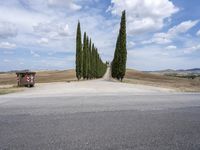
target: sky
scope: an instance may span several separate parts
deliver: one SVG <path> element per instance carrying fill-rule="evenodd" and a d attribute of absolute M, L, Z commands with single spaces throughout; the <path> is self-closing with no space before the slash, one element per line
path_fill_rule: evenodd
<path fill-rule="evenodd" d="M 75 67 L 75 43 L 77 23 L 80 20 L 82 33 L 86 31 L 89 36 L 98 49 L 101 56 L 104 61 L 112 61 L 118 33 L 121 14 L 122 10 L 126 10 L 127 18 L 127 48 L 128 54 L 127 63 L 127 67 L 143 71 L 170 69 L 179 69 L 200 68 L 200 0 L 107 0 L 0 0 L 0 71 L 19 70 L 25 69 L 36 70 L 62 70 L 70 69 Z"/>

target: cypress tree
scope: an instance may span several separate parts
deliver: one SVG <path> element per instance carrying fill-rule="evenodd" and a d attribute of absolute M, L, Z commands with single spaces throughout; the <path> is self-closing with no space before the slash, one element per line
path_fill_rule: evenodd
<path fill-rule="evenodd" d="M 91 61 L 91 72 L 92 78 L 95 78 L 95 49 L 94 44 L 92 44 L 92 48 Z"/>
<path fill-rule="evenodd" d="M 120 42 L 120 51 L 121 55 L 120 59 L 121 57 L 120 61 L 119 74 L 120 80 L 122 81 L 125 75 L 126 69 L 127 54 L 126 41 L 126 13 L 124 10 L 122 13 L 121 26 L 120 39 L 121 37 Z"/>
<path fill-rule="evenodd" d="M 98 69 L 99 71 L 99 56 L 97 48 L 96 49 L 96 56 L 95 54 L 96 58 L 95 57 L 96 61 L 95 63 L 96 65 L 95 71 L 96 69 L 95 76 L 97 78 L 99 78 Z"/>
<path fill-rule="evenodd" d="M 118 35 L 116 46 L 114 56 L 114 58 L 112 62 L 112 76 L 113 78 L 117 78 L 118 76 L 118 71 L 119 67 L 118 69 L 119 63 L 119 58 L 120 60 L 119 56 L 120 57 L 119 53 L 120 43 L 120 35 Z"/>
<path fill-rule="evenodd" d="M 82 46 L 81 35 L 81 31 L 80 22 L 78 22 L 77 28 L 76 43 L 76 76 L 78 80 L 80 80 L 82 76 Z"/>
<path fill-rule="evenodd" d="M 99 78 L 103 76 L 105 74 L 107 66 L 106 65 L 103 61 L 102 61 L 97 49 L 94 44 L 93 45 L 91 38 L 89 41 L 89 38 L 86 33 L 87 32 L 84 32 L 83 43 L 82 45 L 81 35 L 81 31 L 80 22 L 78 22 L 76 40 L 76 77 L 80 80 L 82 76 L 83 78 L 84 79 Z"/>
<path fill-rule="evenodd" d="M 95 46 L 94 53 L 94 77 L 97 78 L 97 50 Z"/>
<path fill-rule="evenodd" d="M 122 81 L 124 77 L 126 70 L 127 53 L 126 42 L 126 12 L 124 11 L 123 10 L 122 14 L 119 33 L 117 40 L 115 52 L 114 57 L 112 64 L 112 77 L 117 78 L 117 79 Z"/>
<path fill-rule="evenodd" d="M 88 76 L 90 80 L 91 78 L 91 64 L 92 66 L 91 60 L 92 60 L 91 56 L 92 46 L 92 42 L 90 37 L 88 52 Z"/>
<path fill-rule="evenodd" d="M 88 80 L 89 76 L 89 39 L 87 35 L 86 44 L 86 58 L 85 56 L 86 62 L 86 77 Z"/>
<path fill-rule="evenodd" d="M 85 31 L 84 33 L 83 46 L 83 78 L 86 79 L 87 75 L 87 59 L 86 61 L 87 53 L 87 36 Z"/>

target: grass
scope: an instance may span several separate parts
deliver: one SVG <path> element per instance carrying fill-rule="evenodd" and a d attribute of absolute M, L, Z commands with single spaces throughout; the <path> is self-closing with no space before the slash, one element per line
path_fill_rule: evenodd
<path fill-rule="evenodd" d="M 47 71 L 37 72 L 36 77 L 36 83 L 42 83 L 57 82 L 67 82 L 76 80 L 76 78 L 75 71 L 73 70 L 66 70 L 62 71 Z"/>
<path fill-rule="evenodd" d="M 146 73 L 138 71 L 131 69 L 127 69 L 125 77 L 124 82 L 128 83 L 141 84 L 153 86 L 169 88 L 175 89 L 176 91 L 187 92 L 200 92 L 200 78 L 190 79 L 192 78 L 183 78 L 171 76 L 167 76 L 159 74 Z"/>
<path fill-rule="evenodd" d="M 58 82 L 63 82 L 72 81 L 76 80 L 75 71 L 73 70 L 65 70 L 63 71 L 40 71 L 36 73 L 36 83 L 41 83 Z M 0 85 L 16 85 L 17 83 L 17 78 L 15 73 L 6 73 L 4 74 L 0 74 Z"/>
<path fill-rule="evenodd" d="M 0 90 L 0 95 L 8 94 L 11 93 L 18 92 L 23 90 L 23 88 L 16 87 L 12 86 L 13 87 L 1 87 Z"/>
<path fill-rule="evenodd" d="M 40 71 L 36 73 L 36 84 L 39 83 L 59 82 L 65 82 L 76 81 L 75 71 L 73 70 L 66 70 L 62 71 Z M 15 73 L 2 73 L 4 74 L 0 74 L 0 95 L 12 93 L 22 91 L 23 89 L 16 86 L 17 84 L 17 78 Z"/>

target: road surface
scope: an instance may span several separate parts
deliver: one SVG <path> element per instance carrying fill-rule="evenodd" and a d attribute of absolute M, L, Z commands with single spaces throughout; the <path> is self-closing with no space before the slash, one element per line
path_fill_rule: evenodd
<path fill-rule="evenodd" d="M 10 94 L 4 96 L 0 96 L 0 150 L 80 150 L 156 150 L 200 150 L 200 94 L 178 93 L 171 90 L 140 85 L 132 85 L 110 81 L 109 70 L 103 79 L 97 80 L 79 82 L 65 83 L 41 84 L 32 89 L 28 89 L 20 93 Z"/>

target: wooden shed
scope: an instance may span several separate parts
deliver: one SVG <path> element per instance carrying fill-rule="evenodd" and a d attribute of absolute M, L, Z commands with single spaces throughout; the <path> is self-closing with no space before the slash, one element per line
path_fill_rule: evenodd
<path fill-rule="evenodd" d="M 18 71 L 20 72 L 16 72 L 17 78 L 17 82 L 18 86 L 20 86 L 33 87 L 35 83 L 35 78 L 36 72 L 26 71 Z"/>

